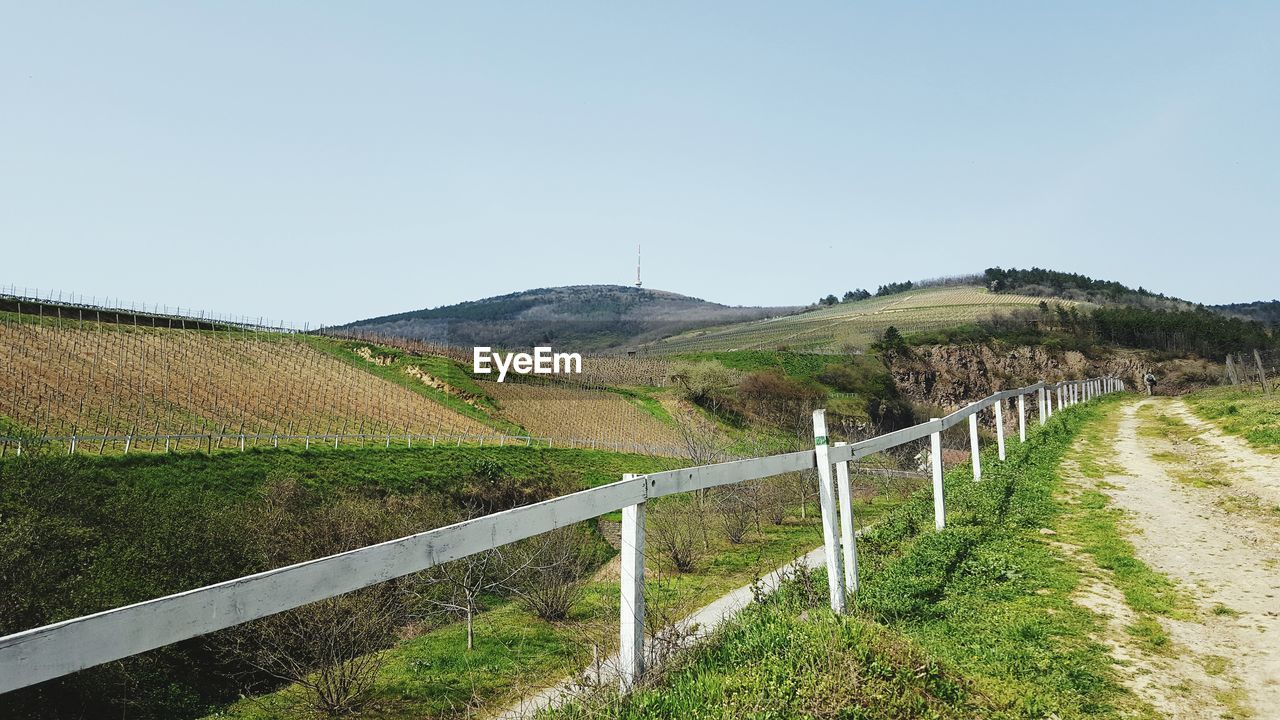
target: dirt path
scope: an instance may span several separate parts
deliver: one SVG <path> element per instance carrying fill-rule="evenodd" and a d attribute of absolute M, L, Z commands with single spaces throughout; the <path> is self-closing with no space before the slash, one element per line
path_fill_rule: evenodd
<path fill-rule="evenodd" d="M 1120 407 L 1109 473 L 1096 487 L 1124 511 L 1138 559 L 1179 583 L 1197 606 L 1186 620 L 1158 618 L 1172 643 L 1169 653 L 1149 653 L 1135 646 L 1122 630 L 1134 617 L 1115 588 L 1097 584 L 1082 594 L 1081 602 L 1111 617 L 1111 643 L 1130 687 L 1169 718 L 1280 718 L 1280 458 L 1261 456 L 1210 424 L 1196 419 L 1179 399 L 1147 399 Z"/>

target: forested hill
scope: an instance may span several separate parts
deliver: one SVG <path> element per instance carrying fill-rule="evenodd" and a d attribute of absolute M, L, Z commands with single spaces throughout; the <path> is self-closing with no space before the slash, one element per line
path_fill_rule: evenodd
<path fill-rule="evenodd" d="M 417 310 L 358 321 L 339 328 L 376 332 L 449 345 L 484 345 L 513 348 L 550 344 L 582 352 L 634 345 L 695 328 L 753 320 L 797 312 L 799 307 L 733 307 L 665 291 L 613 285 L 588 285 L 536 289 L 431 309 Z"/>
<path fill-rule="evenodd" d="M 1141 287 L 1134 289 L 1119 282 L 1095 279 L 1082 274 L 1057 271 L 1034 267 L 1026 269 L 992 267 L 984 270 L 983 279 L 987 288 L 995 292 L 1008 292 L 1041 297 L 1055 297 L 1099 304 L 1123 304 L 1152 308 L 1175 309 L 1188 309 L 1194 307 L 1195 303 L 1153 292 Z"/>
<path fill-rule="evenodd" d="M 1237 303 L 1212 306 L 1212 309 L 1227 315 L 1260 322 L 1275 328 L 1280 328 L 1280 300 Z"/>

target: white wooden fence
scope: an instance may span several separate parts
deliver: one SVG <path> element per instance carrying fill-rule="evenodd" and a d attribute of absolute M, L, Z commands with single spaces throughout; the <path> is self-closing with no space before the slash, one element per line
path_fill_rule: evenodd
<path fill-rule="evenodd" d="M 823 410 L 814 411 L 815 448 L 810 450 L 642 475 L 625 475 L 622 481 L 382 543 L 5 636 L 0 639 L 0 694 L 390 580 L 609 513 L 622 510 L 620 669 L 622 690 L 630 688 L 643 674 L 645 661 L 644 614 L 644 521 L 647 500 L 817 467 L 831 609 L 843 613 L 848 594 L 857 590 L 856 550 L 847 462 L 929 436 L 933 447 L 932 476 L 936 528 L 945 526 L 940 433 L 968 419 L 975 481 L 981 477 L 976 416 L 991 407 L 1000 420 L 1005 402 L 1017 398 L 1019 438 L 1025 440 L 1026 396 L 1035 395 L 1041 425 L 1058 409 L 1124 388 L 1123 382 L 1111 377 L 1053 384 L 1042 383 L 997 393 L 941 418 L 859 442 L 828 444 Z M 1004 423 L 996 422 L 998 457 L 1004 460 Z"/>

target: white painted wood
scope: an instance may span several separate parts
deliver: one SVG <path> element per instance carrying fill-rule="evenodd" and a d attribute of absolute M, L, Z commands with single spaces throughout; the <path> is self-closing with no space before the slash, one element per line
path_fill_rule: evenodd
<path fill-rule="evenodd" d="M 1039 423 L 1042 427 L 1046 421 L 1046 403 L 1049 393 L 1048 389 L 1043 387 L 1039 389 L 1037 400 L 1037 406 L 1039 421 Z"/>
<path fill-rule="evenodd" d="M 1019 395 L 1017 399 L 1018 409 L 1019 415 L 1018 420 L 1019 436 L 1020 442 L 1026 442 L 1026 412 L 1025 401 L 1026 395 Z"/>
<path fill-rule="evenodd" d="M 645 615 L 644 585 L 645 579 L 645 503 L 642 502 L 622 508 L 621 546 L 620 553 L 621 576 L 620 589 L 620 688 L 623 693 L 630 691 L 643 676 L 645 665 L 644 649 Z M 631 481 L 638 476 L 626 475 L 623 482 Z"/>
<path fill-rule="evenodd" d="M 643 502 L 645 485 L 639 480 L 623 481 L 363 548 L 21 632 L 0 638 L 0 693 L 239 624 L 389 580 Z"/>
<path fill-rule="evenodd" d="M 815 453 L 807 450 L 798 452 L 654 473 L 642 477 L 647 479 L 647 497 L 652 498 L 773 476 L 784 473 L 815 468 Z"/>
<path fill-rule="evenodd" d="M 973 479 L 977 481 L 981 479 L 981 469 L 979 455 L 978 422 L 978 418 L 976 414 L 969 415 L 969 428 L 971 451 L 971 459 Z"/>
<path fill-rule="evenodd" d="M 930 435 L 931 449 L 931 463 L 935 520 L 935 529 L 941 531 L 945 526 L 945 509 L 944 478 L 942 457 L 941 432 L 935 432 Z"/>
<path fill-rule="evenodd" d="M 1003 417 L 1003 401 L 997 403 L 993 406 L 994 410 L 997 436 L 997 441 L 998 459 L 1003 462 L 1006 456 L 1005 451 L 1004 426 Z"/>
<path fill-rule="evenodd" d="M 843 555 L 844 575 L 844 588 L 847 596 L 856 595 L 859 583 L 853 499 L 848 461 L 836 463 L 837 494 Z M 848 443 L 836 442 L 835 447 L 844 446 Z"/>
<path fill-rule="evenodd" d="M 930 421 L 879 436 L 847 445 L 842 443 L 832 447 L 829 452 L 829 457 L 833 463 L 859 459 L 915 440 L 921 439 L 942 428 L 940 421 Z"/>
<path fill-rule="evenodd" d="M 818 472 L 819 492 L 827 566 L 830 603 L 831 608 L 834 612 L 841 613 L 845 612 L 845 600 L 843 574 L 843 560 L 839 545 L 839 532 L 836 505 L 834 495 L 824 410 L 813 410 L 813 424 L 815 443 L 815 458 Z"/>

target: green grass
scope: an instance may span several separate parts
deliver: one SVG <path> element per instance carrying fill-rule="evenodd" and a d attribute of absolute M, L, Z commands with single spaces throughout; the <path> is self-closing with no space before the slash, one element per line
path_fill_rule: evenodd
<path fill-rule="evenodd" d="M 1191 410 L 1201 417 L 1215 423 L 1226 432 L 1244 438 L 1255 449 L 1270 452 L 1280 452 L 1280 387 L 1274 387 L 1269 395 L 1256 386 L 1213 388 L 1193 393 L 1184 397 Z"/>
<path fill-rule="evenodd" d="M 1059 527 L 1065 540 L 1077 545 L 1092 557 L 1098 566 L 1111 573 L 1111 578 L 1124 595 L 1127 604 L 1136 611 L 1187 619 L 1192 606 L 1190 599 L 1180 592 L 1174 583 L 1136 558 L 1134 546 L 1126 540 L 1121 511 L 1110 506 L 1110 499 L 1104 494 L 1092 490 L 1082 492 L 1077 499 L 1079 504 L 1064 516 Z"/>
<path fill-rule="evenodd" d="M 341 340 L 322 336 L 300 335 L 300 340 L 320 351 L 345 363 L 408 389 L 430 400 L 507 434 L 521 434 L 525 431 L 517 425 L 491 414 L 496 408 L 495 403 L 462 367 L 449 358 L 412 355 L 401 350 L 362 341 Z M 472 402 L 430 386 L 405 372 L 410 365 L 465 394 Z M 394 358 L 395 362 L 390 365 L 379 365 L 356 354 L 355 349 L 368 347 L 373 355 Z"/>
<path fill-rule="evenodd" d="M 593 641 L 604 656 L 616 647 L 617 582 L 594 583 L 570 619 L 556 624 L 535 619 L 514 602 L 500 602 L 476 618 L 476 650 L 465 651 L 465 626 L 458 622 L 424 634 L 387 651 L 387 662 L 379 675 L 370 704 L 353 716 L 361 718 L 461 717 L 480 710 L 495 710 L 526 693 L 570 675 L 590 660 Z M 674 574 L 663 571 L 658 562 L 650 561 L 647 595 L 652 611 L 679 617 L 820 545 L 822 536 L 815 517 L 803 522 L 793 517 L 780 526 L 764 525 L 762 534 L 737 547 L 713 538 L 713 554 L 692 574 Z M 288 688 L 269 695 L 236 703 L 213 717 L 257 720 L 307 717 L 305 693 L 297 688 Z M 858 505 L 859 517 L 869 522 L 902 503 L 900 499 L 881 497 Z"/>
<path fill-rule="evenodd" d="M 889 514 L 858 543 L 863 582 L 853 618 L 837 618 L 818 608 L 801 609 L 782 600 L 768 602 L 730 625 L 661 683 L 620 702 L 578 706 L 560 713 L 564 717 L 852 717 L 856 718 L 991 717 L 1119 718 L 1143 709 L 1116 681 L 1106 647 L 1091 639 L 1103 628 L 1100 619 L 1070 599 L 1083 578 L 1078 568 L 1049 544 L 1039 530 L 1061 521 L 1066 511 L 1056 496 L 1062 486 L 1058 468 L 1081 431 L 1102 419 L 1113 401 L 1106 400 L 1061 411 L 1042 429 L 1033 429 L 1026 444 L 1011 443 L 1005 464 L 984 453 L 983 482 L 974 483 L 967 464 L 947 473 L 948 526 L 943 532 L 933 532 L 931 497 L 923 491 Z M 1150 627 L 1140 627 L 1155 643 L 1160 642 Z"/>
<path fill-rule="evenodd" d="M 185 490 L 239 498 L 253 493 L 270 477 L 292 476 L 313 488 L 345 487 L 396 492 L 423 491 L 451 492 L 459 479 L 472 476 L 480 463 L 493 463 L 507 480 L 549 479 L 574 488 L 591 487 L 620 480 L 625 472 L 653 472 L 681 467 L 683 460 L 594 450 L 511 447 L 438 447 L 346 449 L 341 451 L 325 450 L 264 449 L 209 455 L 189 453 L 164 455 L 147 453 L 85 458 L 95 479 L 95 487 L 105 491 L 124 485 L 170 492 Z"/>
<path fill-rule="evenodd" d="M 603 717 L 704 719 L 829 717 L 833 718 L 894 719 L 990 718 L 1007 717 L 984 693 L 952 667 L 937 660 L 902 634 L 878 625 L 838 617 L 817 608 L 805 586 L 825 586 L 820 573 L 808 583 L 793 582 L 761 604 L 753 606 L 675 668 L 669 669 L 661 685 L 636 692 L 624 700 L 601 698 L 600 703 L 578 703 L 545 715 L 573 720 Z"/>
<path fill-rule="evenodd" d="M 654 395 L 657 389 L 632 387 L 627 388 L 617 387 L 611 387 L 606 389 L 623 397 L 636 407 L 657 420 L 667 425 L 673 426 L 678 425 L 676 421 Z"/>

